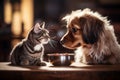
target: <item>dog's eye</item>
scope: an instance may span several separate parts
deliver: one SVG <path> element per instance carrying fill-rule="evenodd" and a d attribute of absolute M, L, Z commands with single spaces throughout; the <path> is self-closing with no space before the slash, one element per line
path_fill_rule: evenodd
<path fill-rule="evenodd" d="M 76 28 L 71 28 L 71 31 L 74 33 L 78 31 L 78 29 Z"/>

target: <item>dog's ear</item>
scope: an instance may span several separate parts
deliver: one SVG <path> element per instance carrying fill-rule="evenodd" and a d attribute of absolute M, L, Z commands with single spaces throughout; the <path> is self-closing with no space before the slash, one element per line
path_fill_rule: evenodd
<path fill-rule="evenodd" d="M 93 44 L 98 41 L 100 35 L 103 31 L 104 25 L 102 21 L 95 17 L 87 15 L 87 16 L 80 17 L 79 21 L 82 32 L 83 41 L 88 44 Z"/>

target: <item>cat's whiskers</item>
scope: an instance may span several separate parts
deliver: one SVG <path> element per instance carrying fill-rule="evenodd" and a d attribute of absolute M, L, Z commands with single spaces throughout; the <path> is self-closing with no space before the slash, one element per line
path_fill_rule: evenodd
<path fill-rule="evenodd" d="M 54 39 L 57 37 L 55 36 L 51 37 L 50 36 L 50 40 L 49 43 L 53 49 L 57 48 L 55 47 L 56 45 L 56 41 Z"/>

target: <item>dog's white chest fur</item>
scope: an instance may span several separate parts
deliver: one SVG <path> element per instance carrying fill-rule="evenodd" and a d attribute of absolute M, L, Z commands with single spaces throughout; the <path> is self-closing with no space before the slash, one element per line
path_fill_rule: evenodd
<path fill-rule="evenodd" d="M 80 62 L 80 58 L 81 58 L 83 54 L 83 50 L 82 47 L 79 47 L 75 52 L 75 62 L 78 63 Z"/>

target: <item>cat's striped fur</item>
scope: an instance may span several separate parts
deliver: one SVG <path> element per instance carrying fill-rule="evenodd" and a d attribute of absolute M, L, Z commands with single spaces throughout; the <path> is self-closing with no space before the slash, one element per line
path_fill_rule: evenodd
<path fill-rule="evenodd" d="M 43 22 L 39 23 L 36 23 L 32 30 L 29 32 L 28 36 L 15 46 L 11 52 L 10 55 L 11 64 L 16 65 L 39 65 L 43 64 L 44 61 L 43 60 L 44 49 L 43 44 L 44 44 L 48 43 L 49 39 L 49 34 L 48 30 L 44 29 L 45 23 Z"/>

